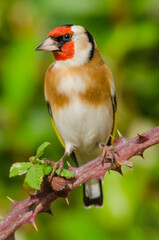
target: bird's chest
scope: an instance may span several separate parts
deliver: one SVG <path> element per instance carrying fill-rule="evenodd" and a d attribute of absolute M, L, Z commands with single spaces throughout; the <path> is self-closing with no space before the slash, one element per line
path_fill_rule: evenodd
<path fill-rule="evenodd" d="M 110 112 L 108 107 L 104 105 L 98 107 L 90 106 L 84 103 L 77 98 L 69 104 L 69 106 L 66 105 L 65 107 L 53 113 L 54 121 L 60 135 L 65 143 L 69 142 L 76 148 L 82 148 L 91 146 L 106 141 L 106 137 L 112 125 L 112 120 Z"/>
<path fill-rule="evenodd" d="M 97 143 L 106 141 L 106 137 L 111 128 L 112 124 L 112 116 L 111 110 L 109 107 L 111 103 L 110 99 L 106 95 L 102 94 L 102 90 L 97 87 L 89 85 L 90 80 L 87 76 L 87 79 L 83 79 L 80 75 L 74 75 L 72 78 L 71 74 L 67 74 L 61 78 L 57 82 L 55 78 L 53 83 L 51 83 L 49 91 L 46 91 L 47 94 L 46 99 L 50 102 L 51 108 L 52 113 L 55 124 L 58 131 L 65 144 L 69 142 L 75 148 L 79 149 L 90 148 Z"/>
<path fill-rule="evenodd" d="M 78 96 L 80 94 L 84 94 L 86 92 L 87 86 L 86 82 L 80 75 L 76 74 L 70 74 L 68 73 L 62 77 L 61 78 L 58 84 L 57 90 L 58 94 L 63 95 L 65 95 L 68 99 L 68 101 L 74 100 L 73 98 Z"/>
<path fill-rule="evenodd" d="M 88 104 L 97 106 L 103 104 L 104 104 L 110 99 L 109 88 L 107 83 L 102 76 L 100 77 L 97 75 L 98 78 L 96 80 L 95 76 L 91 76 L 87 72 L 83 71 L 76 73 L 76 71 L 73 72 L 69 71 L 56 71 L 56 74 L 48 74 L 49 77 L 45 77 L 45 94 L 46 98 L 50 103 L 53 110 L 64 108 L 66 105 L 70 105 L 72 103 L 77 99 L 80 99 L 80 101 Z M 53 79 L 51 76 L 54 75 Z"/>
<path fill-rule="evenodd" d="M 53 112 L 54 111 L 64 108 L 69 105 L 82 94 L 83 95 L 85 95 L 85 93 L 88 87 L 88 83 L 78 74 L 73 74 L 69 71 L 57 71 L 53 74 L 48 74 L 45 79 L 45 95 L 47 102 L 48 100 L 51 106 Z"/>

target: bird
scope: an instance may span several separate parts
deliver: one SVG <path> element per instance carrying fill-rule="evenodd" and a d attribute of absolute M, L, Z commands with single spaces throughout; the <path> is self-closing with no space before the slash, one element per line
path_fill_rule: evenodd
<path fill-rule="evenodd" d="M 114 133 L 117 107 L 115 86 L 112 74 L 110 70 L 103 60 L 99 52 L 95 40 L 88 30 L 86 30 L 83 26 L 72 24 L 67 24 L 55 28 L 48 33 L 46 40 L 35 49 L 37 51 L 49 51 L 53 53 L 54 57 L 54 61 L 49 67 L 45 74 L 44 89 L 45 98 L 52 121 L 53 126 L 58 137 L 65 150 L 62 157 L 57 163 L 56 168 L 60 166 L 60 172 L 63 167 L 63 161 L 67 156 L 71 156 L 79 167 L 80 166 L 94 159 L 102 153 L 101 145 L 111 145 L 111 137 Z M 91 208 L 92 206 L 99 207 L 103 207 L 103 197 L 101 180 L 97 178 L 90 180 L 83 185 L 83 200 L 85 208 Z"/>

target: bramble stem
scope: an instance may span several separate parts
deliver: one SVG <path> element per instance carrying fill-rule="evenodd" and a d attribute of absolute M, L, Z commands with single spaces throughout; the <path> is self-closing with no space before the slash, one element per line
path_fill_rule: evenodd
<path fill-rule="evenodd" d="M 61 197 L 66 199 L 70 191 L 84 183 L 93 178 L 98 178 L 103 179 L 105 173 L 109 170 L 115 170 L 122 173 L 121 168 L 122 164 L 131 167 L 132 163 L 128 160 L 133 156 L 138 155 L 143 156 L 144 150 L 158 143 L 159 143 L 159 126 L 146 132 L 131 139 L 128 139 L 119 134 L 119 140 L 114 140 L 114 146 L 104 147 L 102 155 L 91 161 L 86 164 L 76 168 L 69 166 L 69 170 L 75 173 L 75 177 L 71 179 L 64 179 L 60 177 L 54 177 L 50 185 L 49 179 L 45 180 L 45 184 L 40 191 L 34 191 L 36 192 L 25 200 L 17 202 L 11 199 L 10 199 L 13 204 L 13 208 L 7 216 L 0 221 L 0 240 L 9 239 L 14 239 L 14 234 L 17 229 L 22 225 L 26 223 L 32 223 L 36 230 L 35 218 L 38 213 L 43 212 L 47 212 L 51 214 L 51 209 L 50 207 L 52 202 Z"/>

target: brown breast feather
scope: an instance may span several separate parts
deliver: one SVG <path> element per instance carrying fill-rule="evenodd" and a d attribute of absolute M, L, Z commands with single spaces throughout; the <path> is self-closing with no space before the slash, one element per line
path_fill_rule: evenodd
<path fill-rule="evenodd" d="M 112 107 L 111 100 L 111 92 L 110 81 L 112 77 L 109 68 L 105 65 L 100 56 L 98 52 L 96 51 L 94 56 L 92 60 L 85 64 L 81 66 L 59 68 L 55 68 L 52 64 L 48 69 L 45 76 L 45 94 L 46 98 L 50 103 L 52 108 L 55 110 L 64 106 L 68 104 L 70 100 L 68 95 L 59 92 L 58 89 L 61 79 L 67 74 L 72 75 L 76 74 L 80 76 L 85 82 L 87 87 L 85 93 L 78 93 L 78 97 L 84 102 L 92 105 L 96 107 L 100 104 L 107 104 L 110 108 Z"/>

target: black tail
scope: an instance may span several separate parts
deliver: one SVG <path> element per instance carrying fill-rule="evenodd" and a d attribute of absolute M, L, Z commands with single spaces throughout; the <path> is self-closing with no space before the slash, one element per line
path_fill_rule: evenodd
<path fill-rule="evenodd" d="M 101 180 L 97 179 L 93 179 L 87 182 L 88 183 L 83 184 L 83 197 L 84 205 L 86 208 L 90 208 L 93 205 L 97 207 L 102 207 L 103 205 L 103 195 L 102 191 Z"/>

